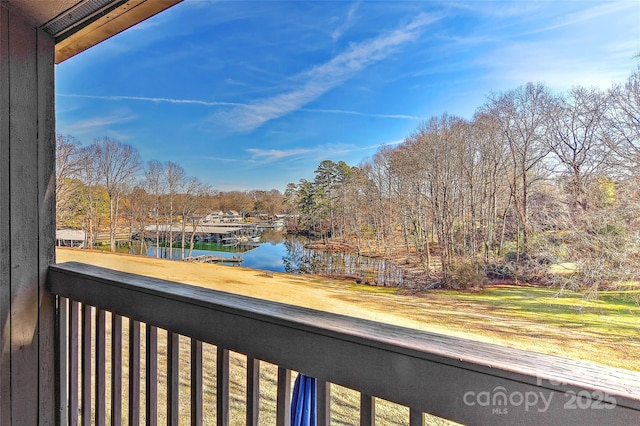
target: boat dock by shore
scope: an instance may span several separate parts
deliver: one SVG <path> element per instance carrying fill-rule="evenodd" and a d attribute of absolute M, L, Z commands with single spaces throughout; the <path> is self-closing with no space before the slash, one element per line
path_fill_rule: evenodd
<path fill-rule="evenodd" d="M 243 260 L 241 256 L 228 257 L 216 255 L 200 255 L 202 256 L 189 257 L 185 259 L 186 262 L 207 263 L 217 263 L 221 262 L 234 263 L 241 263 Z"/>

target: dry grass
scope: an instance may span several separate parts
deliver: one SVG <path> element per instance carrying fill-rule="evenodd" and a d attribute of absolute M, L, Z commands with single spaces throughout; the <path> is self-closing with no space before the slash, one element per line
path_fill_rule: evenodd
<path fill-rule="evenodd" d="M 244 425 L 246 413 L 246 357 L 241 354 L 230 352 L 230 425 Z M 216 353 L 217 349 L 214 345 L 203 344 L 203 424 L 208 425 L 216 424 L 217 368 Z M 360 396 L 358 392 L 331 384 L 331 425 L 354 425 L 358 423 Z M 274 425 L 276 420 L 277 366 L 263 361 L 260 364 L 260 425 Z M 191 350 L 189 337 L 180 336 L 180 358 L 179 362 L 180 380 L 179 401 L 180 425 L 190 425 L 191 390 L 190 386 Z M 167 390 L 167 336 L 165 330 L 158 330 L 158 424 L 166 424 Z M 395 426 L 408 425 L 409 408 L 376 398 L 376 424 Z M 128 424 L 129 356 L 128 340 L 129 332 L 128 321 L 124 321 L 122 333 L 122 370 L 121 374 L 123 386 L 122 415 L 122 424 Z M 107 419 L 111 419 L 110 403 L 111 393 L 110 378 L 112 373 L 111 342 L 111 314 L 106 312 L 106 378 Z M 145 327 L 141 326 L 141 363 L 140 424 L 146 424 L 145 409 L 145 375 L 146 371 L 145 358 Z M 432 416 L 425 415 L 428 425 L 446 425 L 454 423 Z M 92 387 L 92 408 L 95 403 L 95 388 Z M 95 336 L 95 321 L 92 327 L 92 336 Z M 92 337 L 92 345 L 95 351 L 95 337 Z M 295 378 L 296 372 L 292 372 L 292 382 Z M 93 417 L 90 424 L 95 424 Z M 94 372 L 95 364 L 90 371 Z"/>
<path fill-rule="evenodd" d="M 512 347 L 601 363 L 610 366 L 640 371 L 640 302 L 640 289 L 636 288 L 623 292 L 601 292 L 598 299 L 587 299 L 582 294 L 568 292 L 560 294 L 550 289 L 506 286 L 490 288 L 479 292 L 453 292 L 439 291 L 413 296 L 400 294 L 397 289 L 359 285 L 353 283 L 307 276 L 279 274 L 268 276 L 259 271 L 238 267 L 184 263 L 122 255 L 115 255 L 68 249 L 56 251 L 59 263 L 72 260 L 125 271 L 286 303 L 292 303 L 311 308 Z M 231 390 L 232 424 L 244 424 L 244 405 L 245 359 L 235 353 L 231 358 Z M 356 424 L 359 397 L 356 393 L 332 386 L 332 424 Z M 275 423 L 275 367 L 262 362 L 261 395 L 261 424 L 270 425 Z M 215 348 L 205 345 L 205 424 L 215 424 Z M 181 425 L 189 422 L 189 344 L 181 340 Z M 390 425 L 407 424 L 408 408 L 378 402 L 379 424 Z M 160 375 L 159 402 L 165 401 L 165 377 Z M 165 362 L 166 358 L 160 333 L 159 363 Z"/>

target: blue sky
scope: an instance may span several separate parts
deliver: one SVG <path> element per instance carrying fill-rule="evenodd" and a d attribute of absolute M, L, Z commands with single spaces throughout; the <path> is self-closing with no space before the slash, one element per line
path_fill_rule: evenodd
<path fill-rule="evenodd" d="M 58 133 L 73 135 L 84 144 L 106 135 L 138 148 L 144 160 L 173 161 L 218 190 L 285 189 L 287 183 L 313 178 L 316 166 L 325 159 L 357 165 L 371 156 L 383 145 L 396 145 L 412 133 L 426 118 L 446 112 L 469 119 L 490 93 L 512 89 L 533 80 L 543 82 L 558 93 L 574 85 L 606 87 L 625 80 L 640 62 L 635 56 L 640 52 L 640 0 L 601 2 L 581 0 L 563 1 L 253 1 L 186 0 L 176 6 L 56 66 L 56 112 Z"/>

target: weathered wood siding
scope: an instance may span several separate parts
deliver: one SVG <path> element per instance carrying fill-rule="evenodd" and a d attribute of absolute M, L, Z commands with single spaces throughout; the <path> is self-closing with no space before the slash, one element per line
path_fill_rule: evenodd
<path fill-rule="evenodd" d="M 0 337 L 2 348 L 0 355 L 0 424 L 29 425 L 55 423 L 55 383 L 54 334 L 55 318 L 54 299 L 44 288 L 47 269 L 54 259 L 55 223 L 55 181 L 54 68 L 54 42 L 50 36 L 34 28 L 23 19 L 0 4 Z"/>

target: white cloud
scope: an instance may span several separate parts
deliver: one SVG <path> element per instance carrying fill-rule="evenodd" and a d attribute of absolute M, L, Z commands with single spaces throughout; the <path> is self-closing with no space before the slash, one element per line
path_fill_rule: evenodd
<path fill-rule="evenodd" d="M 238 163 L 247 161 L 245 159 L 237 158 L 214 157 L 212 157 L 214 156 L 198 156 L 193 158 L 208 160 L 220 161 L 230 163 Z"/>
<path fill-rule="evenodd" d="M 638 4 L 634 1 L 617 1 L 597 5 L 593 7 L 564 15 L 559 19 L 547 26 L 529 31 L 519 36 L 535 34 L 533 33 L 545 32 L 579 24 L 582 25 L 589 21 L 597 21 L 595 25 L 601 24 L 607 15 L 624 13 L 624 11 L 638 15 Z"/>
<path fill-rule="evenodd" d="M 400 119 L 411 120 L 424 120 L 427 118 L 423 117 L 410 115 L 398 114 L 387 114 L 367 113 L 356 111 L 343 110 L 331 109 L 321 109 L 301 108 L 300 111 L 315 112 L 333 114 L 353 115 L 365 117 L 378 118 Z"/>
<path fill-rule="evenodd" d="M 562 91 L 574 85 L 593 86 L 606 89 L 614 82 L 624 80 L 634 65 L 633 54 L 638 50 L 640 9 L 629 2 L 622 1 L 597 4 L 585 3 L 586 7 L 582 7 L 570 13 L 559 13 L 555 19 L 546 20 L 537 26 L 523 21 L 523 32 L 506 37 L 491 49 L 479 55 L 475 62 L 476 67 L 486 70 L 484 75 L 494 90 L 524 84 L 529 81 L 542 81 L 555 90 Z"/>
<path fill-rule="evenodd" d="M 424 28 L 437 19 L 425 14 L 420 14 L 408 24 L 374 39 L 359 43 L 354 43 L 345 51 L 327 62 L 312 68 L 300 74 L 293 79 L 301 82 L 298 87 L 284 93 L 257 101 L 252 104 L 214 115 L 212 120 L 224 124 L 232 130 L 249 132 L 269 121 L 286 115 L 313 101 L 332 89 L 339 86 L 359 73 L 367 67 L 387 57 L 402 45 L 416 40 Z"/>
<path fill-rule="evenodd" d="M 521 85 L 531 81 L 541 81 L 557 90 L 565 90 L 574 85 L 595 86 L 605 90 L 614 82 L 626 78 L 632 66 L 633 61 L 629 56 L 626 61 L 621 58 L 617 61 L 606 60 L 613 56 L 621 56 L 618 52 L 608 54 L 595 48 L 591 52 L 586 45 L 580 45 L 567 41 L 559 41 L 552 46 L 543 41 L 534 42 L 519 42 L 505 43 L 499 48 L 479 59 L 477 63 L 486 69 L 485 77 L 500 84 L 511 87 Z"/>
<path fill-rule="evenodd" d="M 401 140 L 397 140 L 385 142 L 375 145 L 360 147 L 356 149 L 354 149 L 354 151 L 363 150 L 378 149 L 384 146 L 393 146 L 401 144 L 405 142 L 405 141 L 406 140 L 402 139 Z"/>
<path fill-rule="evenodd" d="M 254 148 L 246 149 L 253 157 L 249 160 L 242 160 L 262 164 L 273 163 L 281 160 L 285 160 L 290 163 L 292 158 L 303 159 L 317 161 L 328 158 L 335 158 L 357 152 L 378 149 L 383 146 L 397 145 L 403 142 L 403 140 L 395 140 L 397 141 L 384 142 L 374 145 L 364 146 L 360 146 L 352 144 L 336 143 L 319 145 L 309 148 L 296 148 L 279 150 L 277 149 L 266 149 Z"/>
<path fill-rule="evenodd" d="M 128 101 L 126 100 L 157 103 L 188 104 L 200 105 L 210 107 L 224 107 L 229 106 L 239 108 L 244 108 L 253 111 L 253 105 L 234 102 L 212 101 L 206 101 L 195 99 L 182 99 L 158 97 L 148 97 L 115 95 L 111 96 L 99 95 L 67 94 L 62 93 L 55 96 L 64 97 L 81 98 L 112 101 Z M 309 112 L 360 116 L 364 117 L 411 120 L 425 120 L 425 117 L 402 114 L 384 114 L 334 109 L 322 109 L 300 108 L 300 110 Z M 234 119 L 231 114 L 226 113 L 230 119 Z M 225 114 L 223 111 L 220 115 Z"/>
<path fill-rule="evenodd" d="M 314 151 L 313 149 L 297 148 L 296 149 L 284 150 L 271 149 L 267 150 L 256 148 L 251 148 L 246 150 L 248 152 L 252 154 L 252 160 L 260 162 L 271 162 L 280 160 L 291 157 L 307 154 Z"/>
<path fill-rule="evenodd" d="M 114 96 L 89 95 L 75 94 L 56 94 L 56 96 L 67 97 L 84 98 L 101 100 L 116 101 L 129 100 L 138 101 L 142 101 L 158 103 L 187 104 L 194 104 L 206 106 L 222 106 L 245 107 L 250 107 L 247 105 L 239 103 L 228 102 L 206 101 L 190 99 L 181 99 L 158 97 L 123 96 L 116 95 Z"/>
<path fill-rule="evenodd" d="M 90 118 L 72 123 L 68 128 L 68 132 L 79 132 L 79 133 L 103 129 L 115 125 L 135 120 L 138 116 L 124 111 L 118 111 L 109 115 Z"/>
<path fill-rule="evenodd" d="M 348 11 L 344 22 L 337 28 L 332 32 L 332 39 L 335 41 L 341 38 L 344 33 L 353 25 L 354 17 L 361 3 L 359 0 L 358 2 L 352 4 Z"/>

